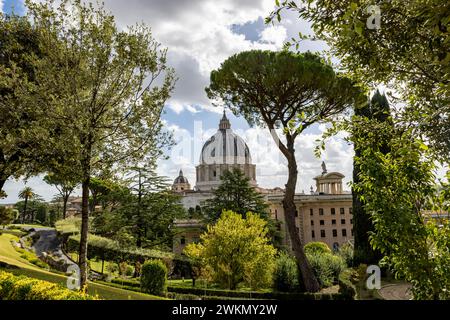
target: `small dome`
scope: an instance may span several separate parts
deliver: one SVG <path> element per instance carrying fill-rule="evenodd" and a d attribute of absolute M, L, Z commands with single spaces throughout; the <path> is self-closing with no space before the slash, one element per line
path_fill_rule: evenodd
<path fill-rule="evenodd" d="M 212 136 L 209 140 L 207 140 L 202 149 L 200 157 L 200 164 L 251 164 L 252 161 L 249 149 L 247 145 L 243 139 L 234 133 L 231 129 L 230 123 L 224 112 L 223 118 L 220 120 L 219 129 L 216 134 Z"/>
<path fill-rule="evenodd" d="M 187 178 L 183 176 L 183 174 L 182 170 L 180 170 L 179 175 L 174 181 L 174 184 L 179 184 L 183 183 L 187 184 L 189 183 Z"/>

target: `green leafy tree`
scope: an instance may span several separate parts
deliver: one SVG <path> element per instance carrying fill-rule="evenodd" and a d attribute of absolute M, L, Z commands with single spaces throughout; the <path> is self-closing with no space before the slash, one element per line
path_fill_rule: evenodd
<path fill-rule="evenodd" d="M 433 141 L 434 150 L 444 159 L 448 159 L 450 144 L 448 137 L 450 126 L 449 118 L 450 92 L 450 38 L 449 25 L 450 3 L 446 0 L 434 0 L 428 1 L 416 0 L 404 1 L 400 0 L 382 1 L 361 0 L 357 1 L 350 0 L 336 1 L 332 0 L 300 1 L 285 0 L 277 2 L 278 6 L 270 15 L 266 21 L 281 20 L 281 11 L 292 10 L 301 18 L 311 22 L 315 33 L 313 38 L 326 41 L 331 48 L 331 54 L 338 58 L 342 67 L 346 69 L 355 79 L 372 87 L 382 83 L 394 88 L 405 103 L 405 120 L 415 123 L 417 134 L 423 133 Z M 374 24 L 377 18 L 379 23 L 378 27 Z M 378 9 L 379 17 L 374 10 Z"/>
<path fill-rule="evenodd" d="M 15 210 L 11 208 L 7 208 L 2 206 L 0 206 L 0 225 L 4 227 L 4 226 L 9 224 L 13 222 L 16 216 L 16 212 Z"/>
<path fill-rule="evenodd" d="M 223 210 L 229 210 L 241 214 L 244 218 L 247 212 L 251 212 L 258 213 L 263 218 L 267 220 L 268 218 L 268 206 L 261 194 L 256 191 L 254 187 L 250 185 L 249 179 L 245 175 L 240 169 L 235 168 L 230 171 L 225 171 L 221 177 L 221 183 L 219 187 L 213 191 L 213 198 L 206 200 L 203 206 L 204 211 L 210 221 L 216 221 L 221 215 Z"/>
<path fill-rule="evenodd" d="M 38 221 L 39 223 L 44 224 L 47 222 L 48 205 L 43 200 L 43 199 L 37 196 L 28 200 L 26 204 L 27 210 L 26 208 L 26 213 L 25 218 L 21 219 L 22 223 L 29 222 L 34 223 Z M 18 212 L 24 212 L 25 205 L 25 201 L 19 201 L 14 206 Z"/>
<path fill-rule="evenodd" d="M 298 170 L 295 152 L 295 140 L 304 130 L 315 123 L 328 120 L 352 106 L 359 95 L 359 91 L 350 80 L 337 73 L 319 57 L 313 53 L 297 54 L 286 51 L 278 52 L 260 51 L 254 50 L 237 54 L 227 59 L 220 68 L 211 73 L 211 84 L 206 90 L 210 98 L 220 100 L 232 110 L 235 114 L 244 116 L 250 125 L 260 125 L 268 128 L 277 146 L 288 162 L 288 175 L 283 202 L 286 223 L 292 245 L 306 291 L 315 292 L 319 290 L 319 285 L 308 263 L 295 223 L 295 216 L 296 210 L 294 198 L 297 181 Z M 280 137 L 285 137 L 283 142 Z M 283 129 L 281 134 L 279 128 Z"/>
<path fill-rule="evenodd" d="M 370 233 L 374 231 L 374 227 L 370 215 L 365 211 L 363 202 L 361 199 L 363 195 L 359 193 L 357 189 L 352 189 L 353 203 L 353 219 L 354 241 L 354 253 L 353 262 L 355 265 L 362 264 L 377 264 L 382 257 L 379 251 L 375 250 L 371 247 L 369 239 Z M 378 89 L 371 99 L 370 103 L 362 105 L 355 109 L 355 116 L 358 118 L 363 117 L 373 122 L 374 121 L 390 123 L 390 109 L 388 101 L 385 95 L 381 95 Z M 355 157 L 353 171 L 353 183 L 358 184 L 360 169 L 357 163 L 357 159 L 362 157 L 363 151 L 368 145 L 369 140 L 362 136 L 357 138 L 356 136 L 352 139 L 356 142 L 354 143 Z M 385 154 L 389 152 L 388 144 L 383 145 L 379 150 Z M 353 133 L 358 135 L 358 130 Z"/>
<path fill-rule="evenodd" d="M 79 183 L 76 179 L 72 179 L 54 174 L 49 174 L 44 177 L 44 181 L 48 184 L 53 186 L 57 189 L 60 196 L 63 202 L 63 207 L 62 211 L 63 219 L 67 218 L 66 217 L 67 202 L 68 202 L 70 196 Z"/>
<path fill-rule="evenodd" d="M 25 187 L 24 189 L 20 191 L 19 195 L 18 195 L 20 199 L 24 199 L 24 204 L 22 214 L 22 223 L 25 223 L 25 221 L 27 213 L 28 205 L 28 201 L 33 199 L 39 197 L 34 191 L 31 187 Z"/>
<path fill-rule="evenodd" d="M 201 244 L 189 244 L 185 249 L 185 253 L 192 257 L 197 261 L 204 261 L 206 267 L 211 273 L 212 279 L 223 287 L 234 291 L 239 283 L 244 282 L 254 289 L 270 286 L 272 282 L 272 277 L 275 266 L 275 261 L 276 249 L 269 242 L 267 235 L 267 222 L 255 214 L 249 212 L 244 219 L 240 214 L 229 211 L 224 211 L 221 217 L 215 225 L 209 225 L 206 233 L 201 236 Z"/>
<path fill-rule="evenodd" d="M 36 26 L 32 25 L 28 19 L 14 15 L 7 15 L 0 12 L 0 144 L 0 194 L 5 195 L 2 189 L 9 177 L 19 178 L 25 175 L 31 175 L 41 172 L 50 159 L 49 155 L 56 149 L 52 143 L 55 132 L 55 127 L 47 113 L 49 106 L 38 106 L 32 102 L 38 91 L 37 77 L 34 63 L 42 57 L 43 53 L 40 47 L 40 33 Z"/>
<path fill-rule="evenodd" d="M 82 220 L 79 259 L 81 288 L 87 283 L 87 238 L 89 218 L 89 189 L 91 177 L 100 169 L 124 166 L 132 159 L 139 159 L 150 153 L 156 155 L 160 154 L 160 147 L 167 144 L 170 135 L 163 133 L 160 117 L 165 102 L 169 97 L 175 82 L 173 70 L 166 66 L 166 51 L 153 39 L 149 28 L 143 25 L 132 26 L 123 31 L 118 30 L 113 16 L 105 11 L 102 5 L 94 7 L 92 3 L 86 4 L 79 0 L 61 0 L 58 6 L 51 0 L 38 3 L 26 0 L 27 18 L 38 28 L 42 27 L 43 39 L 40 46 L 44 51 L 44 58 L 39 63 L 40 103 L 49 105 L 54 117 L 64 120 L 65 125 L 61 137 L 66 137 L 61 141 L 71 150 L 81 177 L 82 199 Z"/>
<path fill-rule="evenodd" d="M 179 196 L 169 191 L 169 185 L 166 178 L 157 175 L 152 166 L 136 166 L 128 169 L 126 181 L 124 181 L 126 191 L 121 192 L 117 199 L 118 203 L 115 210 L 105 210 L 94 219 L 94 224 L 96 231 L 102 235 L 115 238 L 126 232 L 134 239 L 133 245 L 140 247 L 169 246 L 172 242 L 173 232 L 172 226 L 174 219 L 186 217 L 186 212 L 180 203 Z"/>
<path fill-rule="evenodd" d="M 362 130 L 364 138 L 368 144 L 360 158 L 355 159 L 360 168 L 359 181 L 355 186 L 363 197 L 366 210 L 371 216 L 375 229 L 371 236 L 371 244 L 374 249 L 380 250 L 384 257 L 380 262 L 391 268 L 397 277 L 404 279 L 412 284 L 412 291 L 415 299 L 449 299 L 450 278 L 448 275 L 450 256 L 448 249 L 450 230 L 447 221 L 440 226 L 433 221 L 425 223 L 422 211 L 429 209 L 439 212 L 449 208 L 439 205 L 448 202 L 448 194 L 444 193 L 449 186 L 445 183 L 437 187 L 435 177 L 436 161 L 434 153 L 414 134 L 414 130 L 397 123 L 393 126 L 382 122 L 370 122 L 363 118 L 356 124 L 354 120 L 352 130 Z M 381 152 L 386 143 L 391 150 L 387 153 Z M 377 131 L 376 135 L 370 134 Z"/>
<path fill-rule="evenodd" d="M 214 223 L 220 216 L 223 210 L 230 210 L 240 214 L 244 217 L 249 212 L 258 213 L 261 218 L 265 219 L 268 223 L 269 234 L 273 244 L 280 249 L 282 245 L 282 236 L 279 230 L 278 222 L 271 218 L 268 211 L 269 207 L 265 200 L 263 195 L 257 192 L 255 188 L 251 185 L 249 180 L 241 170 L 233 167 L 232 171 L 228 170 L 220 177 L 221 183 L 219 187 L 213 191 L 213 198 L 206 200 L 203 206 L 203 213 L 206 214 L 206 219 L 210 222 Z"/>

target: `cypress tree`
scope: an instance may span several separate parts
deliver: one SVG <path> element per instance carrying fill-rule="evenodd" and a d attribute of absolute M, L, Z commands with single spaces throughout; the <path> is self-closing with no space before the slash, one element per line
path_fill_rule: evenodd
<path fill-rule="evenodd" d="M 369 265 L 378 263 L 382 256 L 380 252 L 372 248 L 369 241 L 370 232 L 374 232 L 374 227 L 369 214 L 365 211 L 364 204 L 361 200 L 361 194 L 356 190 L 352 189 L 353 199 L 353 216 L 354 238 L 354 252 L 353 265 L 365 264 Z M 382 94 L 377 90 L 369 102 L 363 106 L 355 109 L 355 116 L 365 117 L 371 121 L 383 122 L 390 121 L 390 107 L 387 99 L 384 93 Z M 365 146 L 356 141 L 364 141 L 364 139 L 355 139 L 354 149 L 355 151 L 355 158 L 361 157 Z M 353 173 L 353 181 L 355 185 L 359 182 L 359 177 L 360 169 L 354 160 Z M 381 146 L 380 151 L 386 154 L 390 151 L 387 143 Z"/>

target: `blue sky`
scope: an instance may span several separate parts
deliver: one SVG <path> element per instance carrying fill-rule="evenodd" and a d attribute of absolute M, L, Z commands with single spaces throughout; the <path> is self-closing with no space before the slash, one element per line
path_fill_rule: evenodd
<path fill-rule="evenodd" d="M 3 0 L 3 11 L 6 12 L 10 13 L 13 9 L 16 14 L 23 14 L 24 10 L 23 0 Z"/>
<path fill-rule="evenodd" d="M 190 181 L 195 186 L 195 167 L 198 163 L 199 151 L 203 142 L 216 131 L 223 108 L 212 106 L 203 89 L 209 84 L 209 75 L 212 70 L 218 68 L 223 61 L 232 54 L 245 50 L 254 49 L 278 50 L 282 48 L 284 41 L 297 36 L 299 31 L 303 33 L 312 33 L 307 22 L 301 21 L 293 14 L 284 14 L 282 22 L 274 25 L 264 25 L 264 19 L 274 7 L 274 0 L 181 0 L 177 1 L 151 0 L 129 0 L 125 1 L 105 0 L 105 7 L 113 13 L 120 28 L 142 22 L 151 26 L 153 36 L 164 46 L 168 48 L 168 64 L 174 67 L 179 79 L 171 99 L 167 102 L 166 111 L 163 117 L 167 128 L 173 132 L 179 144 L 169 155 L 170 159 L 159 162 L 158 172 L 172 179 L 176 177 L 181 167 Z M 320 174 L 322 160 L 326 161 L 330 170 L 342 172 L 347 177 L 345 181 L 349 181 L 352 167 L 352 148 L 345 143 L 341 137 L 334 138 L 329 141 L 327 150 L 322 159 L 316 159 L 313 154 L 315 143 L 324 127 L 316 125 L 304 133 L 298 140 L 296 148 L 300 171 L 298 190 L 309 190 L 314 176 Z M 267 131 L 256 128 L 250 128 L 244 119 L 235 117 L 228 112 L 233 129 L 246 140 L 257 168 L 257 183 L 263 187 L 282 187 L 287 179 L 285 163 Z M 34 177 L 27 182 L 35 191 L 46 199 L 50 199 L 57 191 L 44 183 L 40 177 Z M 0 201 L 7 204 L 17 201 L 17 195 L 20 189 L 24 187 L 24 181 L 15 181 L 9 180 L 4 188 L 9 197 Z M 9 12 L 13 5 L 18 14 L 25 12 L 21 0 L 3 0 L 3 9 Z M 303 42 L 300 50 L 322 51 L 327 47 L 321 42 Z M 202 132 L 198 130 L 201 123 Z"/>

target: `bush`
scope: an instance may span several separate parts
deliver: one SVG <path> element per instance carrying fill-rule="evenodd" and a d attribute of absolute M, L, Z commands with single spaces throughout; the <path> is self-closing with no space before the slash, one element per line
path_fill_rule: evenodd
<path fill-rule="evenodd" d="M 331 250 L 326 243 L 320 242 L 310 242 L 304 246 L 305 253 L 308 254 L 331 254 L 332 252 Z"/>
<path fill-rule="evenodd" d="M 276 291 L 287 292 L 295 291 L 299 285 L 299 278 L 297 265 L 295 259 L 285 252 L 281 252 L 279 256 L 276 261 L 276 266 L 274 274 L 274 288 Z"/>
<path fill-rule="evenodd" d="M 354 300 L 356 296 L 357 292 L 355 284 L 356 281 L 358 281 L 358 273 L 351 269 L 345 269 L 339 276 L 339 281 L 338 279 L 339 287 L 339 292 L 342 296 L 345 299 Z"/>
<path fill-rule="evenodd" d="M 347 266 L 350 267 L 353 265 L 353 255 L 354 251 L 353 247 L 354 246 L 349 243 L 346 243 L 340 247 L 337 253 L 337 255 L 338 255 L 343 258 Z"/>
<path fill-rule="evenodd" d="M 345 264 L 344 260 L 340 257 L 332 254 L 324 253 L 326 254 L 314 253 L 315 254 L 308 253 L 307 256 L 315 275 L 321 287 L 327 287 L 331 286 L 336 283 L 337 283 L 339 275 L 345 268 Z"/>
<path fill-rule="evenodd" d="M 144 263 L 142 267 L 142 273 L 140 279 L 141 287 L 142 291 L 148 293 L 156 295 L 162 295 L 165 293 L 167 286 L 167 268 L 165 264 L 160 260 L 149 260 Z"/>
<path fill-rule="evenodd" d="M 134 270 L 133 266 L 129 265 L 128 264 L 125 272 L 125 275 L 129 277 L 133 276 L 134 272 Z"/>
<path fill-rule="evenodd" d="M 31 278 L 24 276 L 14 276 L 13 274 L 0 271 L 0 300 L 94 300 L 98 298 L 83 293 L 71 291 L 59 285 L 52 283 Z"/>

